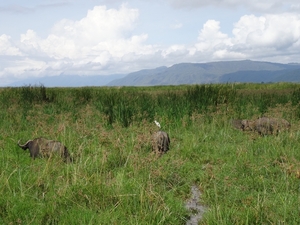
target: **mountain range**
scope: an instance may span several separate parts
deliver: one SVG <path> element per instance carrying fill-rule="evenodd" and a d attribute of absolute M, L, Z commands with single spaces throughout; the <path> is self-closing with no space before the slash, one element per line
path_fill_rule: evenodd
<path fill-rule="evenodd" d="M 184 63 L 176 64 L 170 67 L 161 67 L 149 70 L 143 70 L 129 74 L 122 78 L 114 80 L 108 83 L 108 86 L 141 86 L 164 85 L 196 84 L 215 83 L 252 82 L 250 83 L 283 82 L 300 82 L 300 64 L 285 64 L 265 62 L 245 60 L 241 61 L 226 61 L 206 63 Z"/>
<path fill-rule="evenodd" d="M 16 86 L 42 84 L 47 87 L 56 87 L 105 86 L 144 86 L 167 85 L 196 84 L 219 83 L 231 83 L 235 82 L 246 83 L 258 83 L 281 82 L 300 82 L 300 64 L 296 63 L 286 64 L 257 61 L 245 60 L 241 61 L 226 61 L 203 63 L 181 63 L 168 67 L 165 66 L 152 69 L 147 69 L 127 74 L 128 75 L 122 74 L 103 76 L 66 76 L 46 77 L 37 79 L 25 80 L 13 83 L 9 86 Z"/>

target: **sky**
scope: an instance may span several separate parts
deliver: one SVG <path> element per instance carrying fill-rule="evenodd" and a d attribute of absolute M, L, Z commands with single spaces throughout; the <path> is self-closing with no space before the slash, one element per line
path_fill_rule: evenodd
<path fill-rule="evenodd" d="M 11 0 L 0 2 L 0 86 L 6 86 L 13 82 L 22 80 L 27 78 L 63 75 L 80 75 L 84 76 L 99 75 L 124 74 L 144 69 L 151 69 L 162 66 L 171 66 L 178 63 L 186 62 L 199 63 L 235 60 L 253 60 L 284 63 L 300 63 L 300 0 L 208 0 L 108 0 Z"/>

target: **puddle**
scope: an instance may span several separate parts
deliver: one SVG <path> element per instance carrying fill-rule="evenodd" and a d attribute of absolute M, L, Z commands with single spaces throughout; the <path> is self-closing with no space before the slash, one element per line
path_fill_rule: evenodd
<path fill-rule="evenodd" d="M 190 219 L 186 222 L 186 225 L 198 225 L 198 223 L 202 218 L 204 211 L 205 213 L 206 207 L 200 204 L 201 191 L 194 185 L 191 187 L 191 192 L 192 196 L 191 197 L 186 203 L 186 208 L 190 211 L 191 211 Z"/>

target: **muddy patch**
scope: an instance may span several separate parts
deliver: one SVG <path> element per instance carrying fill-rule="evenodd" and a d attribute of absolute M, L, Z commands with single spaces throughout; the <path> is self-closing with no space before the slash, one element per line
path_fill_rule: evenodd
<path fill-rule="evenodd" d="M 191 188 L 191 197 L 186 203 L 186 207 L 191 213 L 190 218 L 186 223 L 186 225 L 197 225 L 198 223 L 202 218 L 204 211 L 205 213 L 206 207 L 201 204 L 200 201 L 201 193 L 199 189 L 198 189 L 196 185 L 193 185 Z"/>

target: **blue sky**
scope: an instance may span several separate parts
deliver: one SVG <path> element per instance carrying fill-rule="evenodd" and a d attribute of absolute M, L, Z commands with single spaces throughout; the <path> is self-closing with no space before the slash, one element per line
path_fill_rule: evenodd
<path fill-rule="evenodd" d="M 0 86 L 8 85 L 12 82 L 32 77 L 56 76 L 61 74 L 68 75 L 97 75 L 124 74 L 143 69 L 167 66 L 182 62 L 204 62 L 247 59 L 263 61 L 289 63 L 294 62 L 300 63 L 300 0 L 264 0 L 222 0 L 130 0 L 126 1 L 118 0 L 27 0 L 0 1 L 0 22 Z"/>

